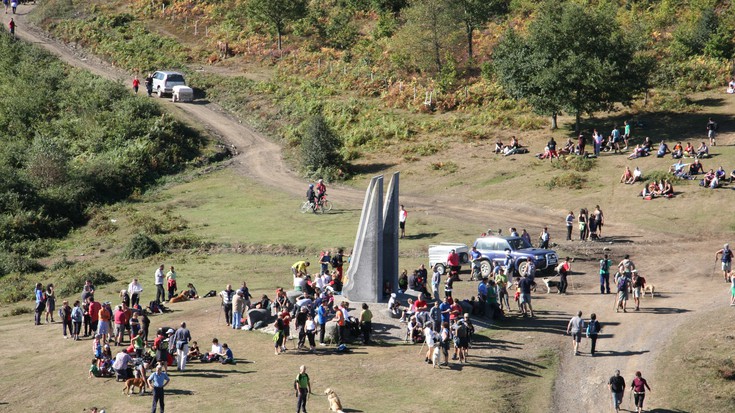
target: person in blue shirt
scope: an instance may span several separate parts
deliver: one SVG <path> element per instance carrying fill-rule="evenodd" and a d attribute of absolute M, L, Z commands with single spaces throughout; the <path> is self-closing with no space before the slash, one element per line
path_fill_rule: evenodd
<path fill-rule="evenodd" d="M 44 293 L 43 286 L 41 283 L 37 283 L 35 290 L 35 304 L 36 302 L 35 311 L 35 325 L 41 325 L 41 315 L 44 311 L 46 306 L 46 301 Z"/>
<path fill-rule="evenodd" d="M 322 300 L 321 305 L 317 308 L 317 312 L 316 320 L 320 330 L 319 333 L 319 342 L 321 346 L 326 345 L 324 341 L 325 331 L 325 326 L 327 321 L 328 315 L 329 310 L 327 306 L 327 300 Z"/>
<path fill-rule="evenodd" d="M 220 360 L 222 364 L 234 364 L 234 358 L 232 350 L 228 347 L 228 344 L 224 343 L 222 346 L 222 353 L 218 354 L 220 355 Z"/>
<path fill-rule="evenodd" d="M 439 308 L 441 315 L 441 319 L 442 323 L 445 322 L 449 323 L 451 306 L 449 303 L 448 297 L 445 297 L 444 301 L 440 304 Z"/>
<path fill-rule="evenodd" d="M 153 399 L 151 411 L 152 413 L 156 413 L 156 404 L 159 403 L 161 412 L 164 412 L 164 388 L 170 381 L 168 374 L 162 371 L 162 366 L 158 364 L 154 373 L 150 375 L 147 381 L 153 392 Z"/>
<path fill-rule="evenodd" d="M 481 279 L 481 272 L 480 267 L 481 263 L 480 259 L 482 254 L 477 250 L 476 246 L 473 246 L 469 254 L 470 260 L 472 264 L 471 276 L 470 281 L 473 281 Z"/>

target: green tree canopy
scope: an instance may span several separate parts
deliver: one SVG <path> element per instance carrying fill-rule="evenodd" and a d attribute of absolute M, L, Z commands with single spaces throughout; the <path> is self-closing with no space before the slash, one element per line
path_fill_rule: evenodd
<path fill-rule="evenodd" d="M 299 19 L 305 16 L 307 11 L 307 0 L 250 0 L 247 7 L 248 14 L 255 20 L 268 25 L 274 30 L 277 36 L 277 48 L 281 51 L 282 43 L 282 35 L 288 22 Z"/>
<path fill-rule="evenodd" d="M 610 108 L 615 103 L 629 104 L 636 94 L 646 87 L 649 68 L 634 53 L 634 47 L 608 18 L 600 11 L 588 11 L 583 6 L 573 3 L 558 4 L 548 1 L 541 8 L 536 19 L 529 25 L 527 34 L 522 34 L 514 29 L 509 29 L 493 54 L 494 64 L 499 81 L 508 94 L 516 98 L 526 99 L 538 113 L 552 116 L 552 128 L 556 128 L 556 116 L 564 111 L 575 114 L 577 132 L 581 114 Z"/>
<path fill-rule="evenodd" d="M 303 163 L 307 173 L 310 176 L 321 176 L 329 179 L 337 176 L 336 170 L 343 166 L 344 161 L 340 151 L 343 146 L 343 142 L 328 125 L 323 115 L 319 113 L 306 120 L 304 126 L 304 130 L 301 145 Z"/>

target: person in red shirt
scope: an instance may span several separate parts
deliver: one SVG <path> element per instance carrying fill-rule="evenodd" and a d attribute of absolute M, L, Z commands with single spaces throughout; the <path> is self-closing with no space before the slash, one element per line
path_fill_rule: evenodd
<path fill-rule="evenodd" d="M 460 318 L 461 315 L 463 311 L 461 306 L 458 301 L 454 300 L 451 305 L 450 310 L 450 323 L 453 323 L 456 319 Z"/>
<path fill-rule="evenodd" d="M 633 393 L 637 413 L 642 413 L 646 389 L 651 390 L 646 380 L 647 379 L 642 378 L 642 374 L 640 371 L 636 371 L 635 376 L 631 384 L 631 389 Z"/>
<path fill-rule="evenodd" d="M 450 270 L 450 277 L 458 279 L 458 275 L 460 270 L 460 260 L 459 256 L 453 248 L 449 254 L 447 258 L 447 264 Z"/>
<path fill-rule="evenodd" d="M 420 296 L 414 303 L 417 312 L 427 311 L 427 304 L 425 300 L 424 302 L 423 296 Z"/>
<path fill-rule="evenodd" d="M 283 311 L 280 316 L 283 322 L 283 340 L 282 351 L 286 351 L 287 350 L 286 345 L 286 343 L 290 335 L 290 319 L 291 319 L 290 315 L 288 311 Z"/>
<path fill-rule="evenodd" d="M 101 304 L 93 300 L 95 299 L 91 296 L 87 298 L 88 302 L 89 302 L 88 307 L 88 311 L 90 319 L 90 334 L 94 335 L 97 330 L 99 317 L 99 312 L 101 308 Z"/>
<path fill-rule="evenodd" d="M 140 82 L 137 76 L 135 76 L 132 82 L 132 85 L 135 93 L 137 94 L 139 89 Z"/>
<path fill-rule="evenodd" d="M 109 307 L 109 301 L 99 309 L 98 316 L 99 314 L 98 332 L 102 337 L 103 342 L 107 342 L 109 338 L 110 320 L 112 316 L 111 311 Z"/>
<path fill-rule="evenodd" d="M 15 37 L 15 33 L 16 23 L 15 23 L 13 18 L 11 18 L 8 24 L 10 34 L 14 37 Z M 7 11 L 6 12 L 7 14 Z"/>

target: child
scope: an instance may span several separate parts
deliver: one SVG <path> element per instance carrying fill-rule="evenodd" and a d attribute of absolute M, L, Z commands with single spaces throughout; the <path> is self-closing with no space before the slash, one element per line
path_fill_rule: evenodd
<path fill-rule="evenodd" d="M 201 355 L 200 350 L 196 341 L 193 341 L 189 349 L 189 351 L 187 355 L 187 359 L 189 360 L 198 359 Z"/>
<path fill-rule="evenodd" d="M 97 359 L 92 359 L 90 368 L 89 369 L 89 373 L 88 378 L 96 377 L 100 377 L 100 371 L 97 365 Z"/>

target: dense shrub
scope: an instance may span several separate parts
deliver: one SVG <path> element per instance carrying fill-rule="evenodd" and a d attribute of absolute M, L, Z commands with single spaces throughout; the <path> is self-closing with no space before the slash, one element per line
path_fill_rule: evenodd
<path fill-rule="evenodd" d="M 326 122 L 323 115 L 318 114 L 313 116 L 305 122 L 301 145 L 302 158 L 307 175 L 314 177 L 323 177 L 327 179 L 335 178 L 336 169 L 340 168 L 343 164 L 343 159 L 340 151 L 343 145 L 342 141 L 332 130 Z"/>
<path fill-rule="evenodd" d="M 158 243 L 143 233 L 139 233 L 132 238 L 125 249 L 123 256 L 129 259 L 142 259 L 160 252 L 160 247 Z"/>
<path fill-rule="evenodd" d="M 553 177 L 547 182 L 546 187 L 549 189 L 582 189 L 587 181 L 587 179 L 584 175 L 574 172 L 566 172 L 559 175 Z"/>
<path fill-rule="evenodd" d="M 585 172 L 591 170 L 596 164 L 596 160 L 591 158 L 587 158 L 582 156 L 573 155 L 569 155 L 565 156 L 563 155 L 558 158 L 558 161 L 551 163 L 555 168 L 565 170 L 572 170 L 578 172 Z"/>
<path fill-rule="evenodd" d="M 97 269 L 92 269 L 85 271 L 74 271 L 71 269 L 62 273 L 55 282 L 56 291 L 59 296 L 70 296 L 79 294 L 84 286 L 86 280 L 90 280 L 95 287 L 96 287 L 116 281 L 116 278 L 109 274 Z"/>

